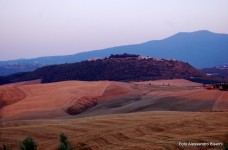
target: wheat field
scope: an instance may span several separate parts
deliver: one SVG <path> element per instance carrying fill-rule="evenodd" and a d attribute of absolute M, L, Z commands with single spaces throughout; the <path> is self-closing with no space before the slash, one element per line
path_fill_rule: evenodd
<path fill-rule="evenodd" d="M 81 144 L 85 142 L 84 150 L 91 150 L 87 148 L 89 147 L 94 150 L 126 150 L 181 149 L 222 149 L 222 146 L 208 147 L 184 147 L 179 145 L 179 142 L 215 142 L 219 143 L 228 142 L 228 91 L 206 90 L 202 88 L 200 84 L 193 83 L 185 80 L 161 80 L 159 81 L 152 81 L 132 83 L 128 83 L 104 81 L 94 82 L 71 81 L 46 84 L 33 83 L 13 84 L 0 86 L 0 145 L 6 144 L 16 149 L 22 140 L 29 136 L 33 137 L 37 141 L 39 150 L 52 150 L 58 148 L 60 133 L 65 133 L 74 148 Z M 71 115 L 66 112 L 66 108 L 74 106 L 78 110 L 83 110 L 77 115 Z M 97 104 L 85 109 L 81 106 L 88 106 L 91 102 L 92 99 Z"/>
<path fill-rule="evenodd" d="M 0 144 L 7 144 L 16 148 L 20 141 L 27 136 L 32 136 L 37 142 L 39 146 L 38 149 L 57 149 L 58 145 L 58 137 L 60 133 L 65 133 L 68 137 L 70 142 L 74 146 L 81 142 L 85 143 L 93 149 L 102 150 L 107 150 L 111 149 L 116 150 L 140 150 L 163 149 L 198 149 L 194 147 L 182 147 L 178 145 L 178 142 L 228 142 L 228 112 L 183 112 L 159 111 L 157 112 L 144 112 L 102 116 L 71 119 L 38 120 L 14 121 L 1 123 L 0 134 Z M 203 149 L 221 149 L 221 147 L 200 147 Z"/>

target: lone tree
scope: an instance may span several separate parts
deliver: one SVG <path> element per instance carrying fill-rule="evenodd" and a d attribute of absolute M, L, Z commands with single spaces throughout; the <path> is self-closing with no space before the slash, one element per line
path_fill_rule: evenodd
<path fill-rule="evenodd" d="M 74 150 L 74 147 L 73 149 L 68 141 L 67 136 L 63 133 L 61 133 L 60 136 L 59 140 L 60 142 L 58 150 Z"/>
<path fill-rule="evenodd" d="M 37 143 L 30 137 L 25 138 L 27 139 L 23 139 L 25 140 L 21 142 L 20 146 L 20 150 L 36 150 L 37 148 Z"/>

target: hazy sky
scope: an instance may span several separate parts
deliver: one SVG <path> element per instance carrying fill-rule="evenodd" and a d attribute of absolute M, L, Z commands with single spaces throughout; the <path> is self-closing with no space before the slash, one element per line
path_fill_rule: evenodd
<path fill-rule="evenodd" d="M 189 32 L 199 30 L 209 30 L 213 32 L 228 33 L 228 0 L 0 0 L 0 60 L 4 60 L 20 58 L 27 58 L 43 56 L 58 55 L 74 54 L 79 52 L 105 48 L 114 46 L 123 45 L 146 42 L 150 40 L 161 39 L 181 31 Z"/>

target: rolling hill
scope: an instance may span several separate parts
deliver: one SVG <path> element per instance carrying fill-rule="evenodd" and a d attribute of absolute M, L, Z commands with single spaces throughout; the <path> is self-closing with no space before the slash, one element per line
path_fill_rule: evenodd
<path fill-rule="evenodd" d="M 128 83 L 108 81 L 98 81 L 94 82 L 82 81 L 69 81 L 44 84 L 39 84 L 40 80 L 12 84 L 0 86 L 0 145 L 5 144 L 17 150 L 18 145 L 25 137 L 30 136 L 38 143 L 38 149 L 57 149 L 59 143 L 58 139 L 59 133 L 66 133 L 72 146 L 78 149 L 101 150 L 111 149 L 116 150 L 138 150 L 161 149 L 222 149 L 223 145 L 212 146 L 208 147 L 184 147 L 179 145 L 179 142 L 204 142 L 225 143 L 228 139 L 227 135 L 228 131 L 227 113 L 228 109 L 228 91 L 210 90 L 203 89 L 201 84 L 181 79 L 173 80 L 161 80 L 141 82 L 134 82 Z"/>
<path fill-rule="evenodd" d="M 44 84 L 39 84 L 38 80 L 26 83 L 26 82 L 0 86 L 0 122 L 3 122 L 11 120 L 22 120 L 56 118 L 76 118 L 113 114 L 148 111 L 181 111 L 198 112 L 203 110 L 224 111 L 228 111 L 228 91 L 210 90 L 203 89 L 201 84 L 181 79 L 175 79 L 173 80 L 161 80 L 141 82 L 134 82 L 128 83 L 108 81 L 97 81 L 93 82 L 83 81 L 68 81 Z"/>
<path fill-rule="evenodd" d="M 226 57 L 228 54 L 228 34 L 213 33 L 208 31 L 203 30 L 201 31 L 192 32 L 188 33 L 184 32 L 178 33 L 165 39 L 161 40 L 155 40 L 139 44 L 130 45 L 108 48 L 100 50 L 96 50 L 75 54 L 73 55 L 61 56 L 43 57 L 31 59 L 24 59 L 5 61 L 0 61 L 0 66 L 3 67 L 10 65 L 11 69 L 8 73 L 5 69 L 3 73 L 0 69 L 0 75 L 7 75 L 13 73 L 24 71 L 28 71 L 35 70 L 37 67 L 46 65 L 79 62 L 91 58 L 96 58 L 107 57 L 111 54 L 117 54 L 128 53 L 154 57 L 161 58 L 172 58 L 187 62 L 197 68 L 204 68 L 208 67 L 221 66 L 228 63 L 228 58 Z M 34 67 L 32 69 L 28 67 L 24 67 L 23 70 L 18 70 L 17 65 L 19 64 L 23 66 L 29 65 Z M 15 67 L 12 66 L 15 65 Z"/>
<path fill-rule="evenodd" d="M 111 55 L 109 58 L 92 60 L 69 64 L 53 65 L 40 68 L 32 72 L 16 74 L 0 78 L 0 83 L 12 83 L 16 82 L 27 81 L 37 79 L 41 79 L 43 83 L 55 82 L 72 80 L 91 81 L 107 80 L 112 81 L 126 81 L 149 80 L 164 79 L 181 78 L 200 77 L 204 77 L 205 75 L 204 73 L 196 69 L 189 64 L 188 63 L 171 59 L 160 59 L 156 58 L 144 57 L 136 55 L 126 54 L 120 55 Z"/>

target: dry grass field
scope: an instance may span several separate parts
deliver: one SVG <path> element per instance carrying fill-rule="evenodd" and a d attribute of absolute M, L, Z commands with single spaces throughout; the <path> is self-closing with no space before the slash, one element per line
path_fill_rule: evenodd
<path fill-rule="evenodd" d="M 39 145 L 39 149 L 49 150 L 57 149 L 59 143 L 57 138 L 62 131 L 67 135 L 72 145 L 76 146 L 79 142 L 83 142 L 93 149 L 100 150 L 139 150 L 168 149 L 174 150 L 179 149 L 222 149 L 222 146 L 212 147 L 182 147 L 177 144 L 180 142 L 223 142 L 228 141 L 228 112 L 215 112 L 211 113 L 195 112 L 173 112 L 169 111 L 159 112 L 151 112 L 144 112 L 124 114 L 92 117 L 73 119 L 45 120 L 46 119 L 39 120 L 17 121 L 7 122 L 1 123 L 0 134 L 0 144 L 5 143 L 12 146 L 17 147 L 18 143 L 28 135 L 33 137 Z"/>
<path fill-rule="evenodd" d="M 0 145 L 7 144 L 17 149 L 18 143 L 27 136 L 32 136 L 38 143 L 38 149 L 57 149 L 59 134 L 62 132 L 68 135 L 69 139 L 73 146 L 77 146 L 81 142 L 85 143 L 94 150 L 140 150 L 163 149 L 222 149 L 222 146 L 210 147 L 183 147 L 178 145 L 178 142 L 228 142 L 228 91 L 208 90 L 203 89 L 201 84 L 191 82 L 184 80 L 159 80 L 157 81 L 135 82 L 129 83 L 102 81 L 94 82 L 72 81 L 61 82 L 46 84 L 40 84 L 36 81 L 5 85 L 0 87 Z"/>
<path fill-rule="evenodd" d="M 92 100 L 96 100 L 97 101 L 105 99 L 115 97 L 134 94 L 138 94 L 138 91 L 132 88 L 129 84 L 125 83 L 111 82 L 107 81 L 93 82 L 71 81 L 67 81 L 65 82 L 54 83 L 46 84 L 33 84 L 27 85 L 13 84 L 2 86 L 0 86 L 0 111 L 1 121 L 20 119 L 25 119 L 52 118 L 70 116 L 70 115 L 66 113 L 66 109 L 73 106 L 76 106 L 75 111 L 80 112 L 87 108 Z"/>

